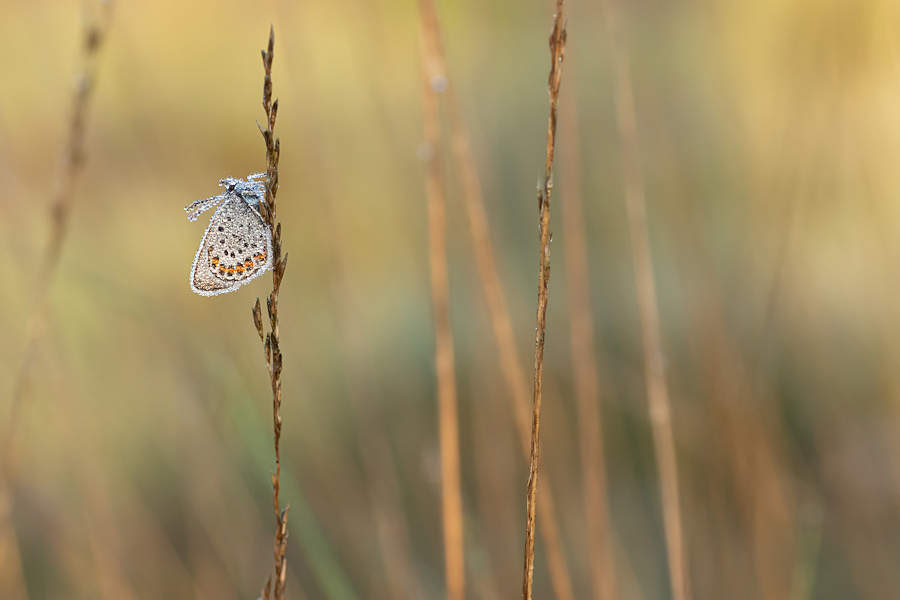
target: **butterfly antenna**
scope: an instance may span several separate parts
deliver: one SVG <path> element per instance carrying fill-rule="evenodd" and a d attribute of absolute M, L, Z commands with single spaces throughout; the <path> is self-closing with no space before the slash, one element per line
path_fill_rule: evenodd
<path fill-rule="evenodd" d="M 187 218 L 192 222 L 196 220 L 198 216 L 210 209 L 218 204 L 226 197 L 227 193 L 219 194 L 219 195 L 196 201 L 185 207 L 185 211 L 189 213 Z"/>

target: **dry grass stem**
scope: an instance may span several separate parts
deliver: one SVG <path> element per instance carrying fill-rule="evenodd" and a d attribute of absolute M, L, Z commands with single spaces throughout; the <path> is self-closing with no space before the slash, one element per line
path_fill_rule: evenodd
<path fill-rule="evenodd" d="M 651 426 L 660 484 L 671 585 L 674 600 L 690 600 L 691 594 L 684 550 L 677 470 L 670 404 L 665 376 L 665 360 L 663 355 L 653 268 L 648 231 L 644 188 L 641 172 L 634 101 L 627 52 L 618 17 L 618 7 L 615 0 L 603 0 L 602 4 L 611 51 L 614 75 L 613 81 L 618 129 L 623 152 L 625 201 L 630 232 L 637 293 L 642 330 L 642 338 Z"/>
<path fill-rule="evenodd" d="M 423 85 L 423 113 L 424 139 L 430 150 L 427 162 L 426 185 L 429 227 L 429 259 L 431 275 L 432 306 L 436 348 L 435 362 L 436 366 L 441 467 L 442 512 L 447 596 L 448 600 L 463 600 L 465 596 L 465 572 L 463 542 L 463 520 L 460 482 L 458 414 L 453 345 L 449 311 L 449 281 L 446 245 L 446 213 L 440 153 L 441 140 L 438 92 L 443 90 L 440 77 L 442 72 L 437 66 L 434 37 L 426 34 L 427 26 L 423 13 L 422 23 Z"/>
<path fill-rule="evenodd" d="M 278 165 L 280 153 L 280 141 L 274 135 L 278 104 L 278 100 L 272 101 L 271 71 L 274 45 L 274 28 L 271 27 L 267 50 L 261 51 L 265 70 L 263 104 L 267 116 L 265 128 L 259 124 L 266 146 L 266 185 L 265 202 L 260 202 L 260 212 L 273 234 L 273 289 L 267 300 L 269 332 L 264 334 L 260 303 L 258 298 L 252 310 L 254 324 L 262 341 L 271 383 L 273 414 L 273 435 L 275 455 L 275 468 L 272 474 L 273 502 L 276 520 L 276 532 L 274 544 L 274 555 L 275 565 L 274 580 L 265 586 L 263 598 L 269 600 L 270 596 L 276 600 L 283 600 L 286 574 L 287 521 L 289 506 L 281 510 L 279 498 L 280 480 L 281 395 L 282 358 L 279 341 L 278 298 L 288 256 L 281 257 L 281 224 L 277 221 L 276 198 L 278 187 Z"/>
<path fill-rule="evenodd" d="M 442 93 L 449 121 L 453 159 L 460 182 L 472 238 L 476 265 L 484 292 L 493 332 L 497 346 L 502 376 L 512 405 L 516 428 L 519 434 L 522 451 L 527 460 L 530 455 L 531 421 L 529 408 L 530 396 L 525 373 L 517 353 L 511 317 L 496 265 L 490 239 L 490 230 L 475 161 L 468 135 L 452 86 L 448 83 L 446 91 Z M 545 472 L 544 477 L 546 484 L 540 492 L 541 502 L 539 506 L 540 528 L 544 541 L 553 590 L 557 600 L 573 600 L 574 596 L 559 535 L 552 488 Z M 438 54 L 435 58 L 440 72 L 447 76 L 446 61 L 441 41 L 438 17 L 432 0 L 419 0 L 426 24 L 425 35 L 434 38 L 433 46 Z"/>
<path fill-rule="evenodd" d="M 588 544 L 587 553 L 594 598 L 598 600 L 612 600 L 617 597 L 615 569 L 608 502 L 600 404 L 600 384 L 594 338 L 594 323 L 591 311 L 587 244 L 585 238 L 583 202 L 581 190 L 581 161 L 577 123 L 577 113 L 574 94 L 566 94 L 562 102 L 560 118 L 560 126 L 562 130 L 561 150 L 564 154 L 560 169 L 564 195 L 561 207 L 564 230 L 563 243 L 570 321 L 571 359 L 574 379 L 585 507 L 585 520 Z"/>
<path fill-rule="evenodd" d="M 58 266 L 67 231 L 77 183 L 86 163 L 85 142 L 89 109 L 95 87 L 101 49 L 106 39 L 111 20 L 112 2 L 98 2 L 96 11 L 84 11 L 79 70 L 75 77 L 67 139 L 61 153 L 52 185 L 49 220 L 50 230 L 39 266 L 31 304 L 32 308 L 26 329 L 26 339 L 20 362 L 13 382 L 9 413 L 0 443 L 0 597 L 13 599 L 27 597 L 17 536 L 11 520 L 18 468 L 18 426 L 43 332 L 48 300 L 48 293 Z"/>
<path fill-rule="evenodd" d="M 67 140 L 61 154 L 53 182 L 52 199 L 50 206 L 50 232 L 38 270 L 32 303 L 33 311 L 28 324 L 26 345 L 13 387 L 10 415 L 3 438 L 2 459 L 2 478 L 8 485 L 15 476 L 15 434 L 22 402 L 26 394 L 45 315 L 48 291 L 57 268 L 68 229 L 69 219 L 74 200 L 76 185 L 86 163 L 84 146 L 89 108 L 96 82 L 100 51 L 106 39 L 110 22 L 112 2 L 100 2 L 97 15 L 87 11 L 83 26 L 81 52 L 81 67 L 75 78 Z"/>
<path fill-rule="evenodd" d="M 559 93 L 566 40 L 566 31 L 563 19 L 563 0 L 557 0 L 553 28 L 549 41 L 552 62 L 548 84 L 550 106 L 544 179 L 538 187 L 538 199 L 540 219 L 540 254 L 537 319 L 535 347 L 533 414 L 529 473 L 527 489 L 527 508 L 525 536 L 525 549 L 523 583 L 523 600 L 531 600 L 533 583 L 535 527 L 537 496 L 540 423 L 543 363 L 550 268 L 549 260 L 550 244 L 550 206 L 553 162 L 556 137 Z"/>

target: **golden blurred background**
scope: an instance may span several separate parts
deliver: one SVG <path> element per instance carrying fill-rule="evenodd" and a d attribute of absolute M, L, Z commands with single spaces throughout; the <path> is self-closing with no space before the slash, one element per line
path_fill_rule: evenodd
<path fill-rule="evenodd" d="M 380 0 L 337 2 L 117 2 L 113 5 L 86 128 L 86 167 L 76 183 L 72 211 L 15 431 L 15 478 L 0 501 L 0 597 L 7 598 L 255 598 L 272 566 L 271 394 L 249 307 L 272 286 L 265 276 L 232 294 L 209 298 L 191 293 L 187 276 L 205 224 L 187 222 L 183 206 L 219 192 L 218 179 L 264 170 L 261 60 L 271 23 L 275 30 L 274 93 L 280 102 L 276 132 L 281 141 L 279 212 L 289 263 L 281 292 L 283 374 L 282 502 L 289 502 L 288 598 L 444 598 L 440 487 L 422 134 L 419 16 L 415 1 Z M 620 6 L 631 71 L 675 437 L 688 568 L 695 599 L 892 599 L 900 596 L 900 6 L 887 0 L 637 0 Z M 600 1 L 569 0 L 562 110 L 555 191 L 541 449 L 541 471 L 551 477 L 562 546 L 574 598 L 594 598 L 573 377 L 561 207 L 579 186 L 583 200 L 617 598 L 650 600 L 670 597 L 664 530 L 648 411 L 609 48 Z M 544 171 L 551 3 L 438 0 L 450 80 L 471 138 L 490 223 L 491 238 L 523 366 L 532 365 L 538 256 L 535 183 Z M 50 201 L 68 126 L 84 13 L 98 8 L 72 0 L 0 0 L 0 431 L 9 434 L 14 384 L 26 349 L 40 263 L 50 230 Z M 520 592 L 527 474 L 478 276 L 458 176 L 446 151 L 451 306 L 458 384 L 467 597 L 511 598 Z M 537 538 L 536 598 L 556 598 L 541 537 Z"/>

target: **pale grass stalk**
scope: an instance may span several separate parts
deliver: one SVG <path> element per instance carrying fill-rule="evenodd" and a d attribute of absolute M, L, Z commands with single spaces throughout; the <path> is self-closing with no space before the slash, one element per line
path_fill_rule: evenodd
<path fill-rule="evenodd" d="M 581 183 L 581 157 L 577 124 L 577 108 L 574 94 L 568 93 L 563 97 L 560 117 L 562 164 L 560 169 L 563 186 L 563 198 L 560 202 L 564 229 L 563 242 L 570 324 L 570 349 L 575 389 L 580 453 L 584 494 L 588 562 L 594 598 L 598 600 L 613 600 L 617 597 L 615 567 L 613 554 L 600 404 L 600 378 L 598 372 L 589 286 L 590 281 Z"/>
<path fill-rule="evenodd" d="M 668 224 L 682 242 L 676 248 L 682 255 L 679 264 L 691 266 L 684 276 L 691 294 L 690 306 L 691 330 L 696 333 L 696 360 L 709 404 L 707 414 L 718 451 L 716 460 L 727 475 L 734 499 L 739 499 L 736 516 L 749 545 L 759 598 L 763 600 L 791 598 L 792 567 L 803 576 L 803 549 L 798 542 L 804 539 L 804 523 L 798 523 L 797 489 L 790 481 L 784 432 L 765 397 L 761 395 L 749 377 L 750 371 L 759 372 L 761 368 L 749 369 L 730 329 L 726 316 L 725 301 L 713 275 L 715 269 L 697 226 L 699 221 L 691 203 L 683 201 L 686 194 L 677 192 L 670 197 L 679 202 L 667 212 Z M 664 154 L 676 155 L 670 132 L 663 129 L 661 149 Z"/>
<path fill-rule="evenodd" d="M 82 28 L 81 67 L 76 77 L 67 137 L 54 177 L 49 216 L 50 231 L 37 272 L 36 284 L 31 302 L 32 310 L 27 322 L 24 350 L 13 382 L 9 413 L 0 443 L 0 597 L 12 599 L 28 598 L 17 536 L 11 520 L 18 474 L 18 426 L 38 355 L 39 344 L 44 332 L 49 290 L 54 279 L 68 230 L 69 219 L 74 201 L 76 185 L 85 165 L 85 141 L 88 113 L 95 86 L 101 48 L 106 39 L 111 19 L 112 2 L 98 2 L 97 11 L 86 11 Z"/>
<path fill-rule="evenodd" d="M 743 360 L 728 331 L 723 304 L 719 294 L 709 283 L 699 282 L 692 286 L 696 295 L 692 317 L 693 329 L 699 333 L 699 363 L 711 403 L 709 415 L 725 471 L 728 475 L 739 510 L 738 518 L 751 548 L 759 598 L 766 600 L 797 597 L 791 594 L 791 566 L 800 568 L 799 574 L 803 575 L 802 554 L 796 552 L 798 539 L 797 507 L 786 462 L 783 438 L 777 419 L 768 409 L 767 405 L 754 391 Z"/>
<path fill-rule="evenodd" d="M 263 106 L 266 113 L 266 127 L 258 125 L 266 145 L 266 161 L 265 202 L 260 202 L 260 213 L 272 232 L 273 266 L 273 289 L 267 299 L 269 333 L 264 332 L 259 298 L 252 308 L 253 321 L 262 342 L 272 391 L 273 421 L 273 436 L 275 456 L 275 469 L 272 474 L 273 494 L 273 503 L 276 521 L 276 531 L 274 545 L 274 581 L 270 576 L 260 595 L 267 600 L 271 597 L 275 600 L 284 600 L 286 569 L 287 521 L 289 506 L 280 509 L 280 442 L 282 423 L 280 410 L 282 397 L 281 392 L 282 355 L 280 349 L 278 303 L 280 287 L 286 266 L 288 255 L 281 256 L 281 224 L 277 221 L 276 198 L 278 187 L 278 164 L 280 156 L 280 140 L 274 136 L 278 105 L 278 100 L 272 101 L 271 69 L 274 55 L 274 28 L 270 26 L 270 33 L 267 50 L 261 51 L 265 73 L 264 80 Z"/>
<path fill-rule="evenodd" d="M 613 67 L 613 82 L 618 130 L 623 153 L 625 201 L 631 241 L 638 304 L 642 329 L 642 340 L 651 427 L 660 486 L 671 587 L 674 600 L 688 600 L 692 598 L 684 548 L 676 458 L 669 396 L 665 376 L 665 359 L 663 355 L 654 275 L 647 222 L 644 186 L 641 171 L 634 100 L 627 52 L 616 0 L 602 0 L 602 4 Z"/>
<path fill-rule="evenodd" d="M 67 141 L 60 156 L 58 168 L 53 181 L 52 201 L 50 207 L 50 231 L 37 274 L 36 284 L 32 301 L 33 313 L 29 321 L 25 351 L 14 382 L 10 413 L 2 443 L 2 480 L 9 486 L 16 473 L 16 430 L 22 404 L 26 394 L 46 314 L 49 288 L 54 278 L 68 230 L 69 219 L 74 201 L 76 184 L 86 162 L 84 147 L 89 106 L 95 86 L 100 51 L 106 38 L 111 15 L 111 2 L 101 3 L 100 16 L 86 19 L 83 29 L 81 68 L 76 76 Z"/>
<path fill-rule="evenodd" d="M 435 362 L 436 366 L 441 473 L 442 516 L 445 565 L 445 580 L 448 600 L 465 600 L 465 575 L 462 502 L 461 498 L 457 393 L 455 377 L 454 353 L 449 311 L 449 282 L 446 233 L 446 208 L 441 163 L 441 151 L 440 110 L 438 96 L 442 83 L 435 38 L 427 33 L 429 28 L 422 10 L 423 108 L 424 140 L 431 154 L 427 159 L 426 188 L 429 224 L 429 260 L 431 275 L 432 306 L 436 348 Z"/>
<path fill-rule="evenodd" d="M 452 156 L 460 182 L 472 238 L 476 265 L 484 292 L 504 382 L 510 400 L 523 454 L 528 461 L 530 455 L 531 421 L 529 408 L 530 396 L 525 373 L 517 353 L 512 321 L 498 272 L 490 239 L 490 230 L 475 161 L 468 134 L 452 87 L 449 83 L 442 95 L 449 120 Z M 554 595 L 559 600 L 573 600 L 574 596 L 560 537 L 553 493 L 547 473 L 543 475 L 545 483 L 540 492 L 541 501 L 538 507 L 541 533 L 544 541 Z M 427 23 L 426 35 L 433 36 L 441 73 L 447 75 L 446 60 L 441 42 L 438 17 L 432 0 L 420 0 L 420 6 Z"/>
<path fill-rule="evenodd" d="M 550 268 L 550 209 L 553 165 L 557 125 L 557 109 L 566 39 L 566 31 L 563 19 L 563 0 L 557 0 L 553 28 L 549 42 L 552 60 L 548 85 L 550 108 L 544 178 L 538 189 L 538 199 L 540 218 L 540 251 L 537 320 L 535 347 L 533 413 L 529 473 L 527 491 L 524 570 L 523 577 L 523 600 L 531 600 L 533 589 L 534 545 L 537 499 L 540 423 L 542 392 L 543 359 L 546 329 L 546 309 L 548 304 Z"/>

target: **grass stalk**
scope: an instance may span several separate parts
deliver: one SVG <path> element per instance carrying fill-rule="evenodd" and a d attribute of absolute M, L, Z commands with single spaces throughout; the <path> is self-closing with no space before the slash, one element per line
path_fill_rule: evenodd
<path fill-rule="evenodd" d="M 108 0 L 99 2 L 96 11 L 86 11 L 83 16 L 79 69 L 75 79 L 66 141 L 59 158 L 52 186 L 49 219 L 50 230 L 38 270 L 31 303 L 32 311 L 27 322 L 24 349 L 13 381 L 9 412 L 0 444 L 0 595 L 4 598 L 28 598 L 17 535 L 11 519 L 14 502 L 18 467 L 18 429 L 24 404 L 28 395 L 33 372 L 45 324 L 50 286 L 53 282 L 69 227 L 69 219 L 74 202 L 76 185 L 86 163 L 85 142 L 89 110 L 96 82 L 101 49 L 106 39 L 111 19 L 112 3 Z"/>
<path fill-rule="evenodd" d="M 617 124 L 623 154 L 624 174 L 624 192 L 631 242 L 638 304 L 642 329 L 642 340 L 650 418 L 660 486 L 671 586 L 674 600 L 690 600 L 691 593 L 684 549 L 676 458 L 669 397 L 665 374 L 665 360 L 663 355 L 654 274 L 647 222 L 645 194 L 641 171 L 635 108 L 628 57 L 616 0 L 601 0 L 611 53 Z"/>
<path fill-rule="evenodd" d="M 423 79 L 423 119 L 424 139 L 430 150 L 427 162 L 426 188 L 429 228 L 429 259 L 431 275 L 432 306 L 436 348 L 435 362 L 436 366 L 441 473 L 442 514 L 447 600 L 465 600 L 465 576 L 462 503 L 460 485 L 458 413 L 453 343 L 449 311 L 449 282 L 446 234 L 446 209 L 441 162 L 440 111 L 438 93 L 443 90 L 442 70 L 436 68 L 434 38 L 424 33 L 428 28 L 423 15 L 422 29 Z"/>
<path fill-rule="evenodd" d="M 442 93 L 450 127 L 452 157 L 460 183 L 472 239 L 476 265 L 484 292 L 504 382 L 510 400 L 523 454 L 527 461 L 530 455 L 531 421 L 529 407 L 530 397 L 524 369 L 517 354 L 511 316 L 497 269 L 490 238 L 490 230 L 475 161 L 466 127 L 452 87 L 448 84 L 447 89 Z M 559 600 L 573 600 L 574 597 L 560 538 L 552 487 L 545 472 L 539 508 L 541 533 L 544 541 L 554 595 Z M 426 35 L 433 37 L 437 63 L 443 74 L 447 75 L 446 60 L 441 41 L 439 20 L 432 0 L 420 0 L 420 7 L 426 22 Z"/>
<path fill-rule="evenodd" d="M 538 189 L 538 199 L 540 219 L 540 251 L 537 320 L 535 347 L 533 413 L 529 473 L 527 489 L 527 508 L 525 536 L 525 549 L 523 583 L 523 600 L 531 600 L 533 584 L 535 524 L 536 518 L 540 424 L 542 394 L 542 379 L 550 269 L 550 205 L 552 185 L 552 175 L 557 126 L 559 92 L 566 41 L 566 31 L 563 19 L 563 0 L 557 0 L 553 28 L 549 41 L 552 62 L 548 84 L 550 108 L 544 178 Z"/>
<path fill-rule="evenodd" d="M 588 561 L 594 598 L 598 600 L 612 600 L 617 597 L 615 568 L 612 545 L 600 404 L 600 383 L 594 337 L 594 322 L 591 312 L 587 250 L 581 181 L 581 159 L 577 123 L 577 108 L 574 94 L 566 94 L 562 102 L 560 114 L 562 164 L 560 170 L 564 194 L 561 210 L 564 229 L 563 244 L 570 322 L 570 345 L 578 421 L 579 445 L 584 493 Z"/>
<path fill-rule="evenodd" d="M 282 259 L 281 236 L 281 226 L 277 219 L 278 164 L 280 155 L 280 141 L 274 134 L 278 105 L 278 100 L 272 101 L 271 69 L 274 55 L 274 28 L 270 26 L 270 33 L 267 50 L 261 51 L 265 73 L 264 82 L 263 106 L 267 116 L 265 128 L 259 125 L 266 147 L 266 165 L 265 202 L 260 204 L 260 212 L 273 234 L 273 288 L 267 300 L 267 311 L 269 319 L 269 331 L 264 334 L 260 303 L 258 297 L 252 310 L 254 323 L 263 345 L 272 391 L 273 423 L 273 436 L 275 456 L 275 468 L 272 474 L 273 502 L 276 521 L 276 531 L 274 545 L 274 586 L 270 575 L 261 595 L 265 599 L 283 600 L 286 574 L 286 556 L 288 505 L 282 511 L 279 498 L 280 482 L 280 441 L 282 425 L 281 411 L 281 390 L 282 356 L 280 350 L 278 308 L 279 292 L 288 257 L 286 253 Z"/>
<path fill-rule="evenodd" d="M 16 431 L 22 405 L 27 394 L 32 369 L 36 356 L 46 314 L 49 289 L 53 281 L 68 231 L 69 219 L 74 202 L 76 185 L 86 163 L 85 144 L 88 114 L 96 82 L 100 51 L 106 39 L 113 5 L 109 1 L 100 3 L 99 15 L 86 17 L 83 24 L 80 61 L 81 66 L 74 80 L 71 112 L 66 142 L 61 153 L 54 179 L 49 219 L 50 231 L 38 270 L 32 303 L 33 311 L 28 323 L 25 349 L 13 385 L 10 414 L 3 437 L 2 458 L 2 480 L 8 486 L 15 477 L 17 454 L 15 450 Z"/>

